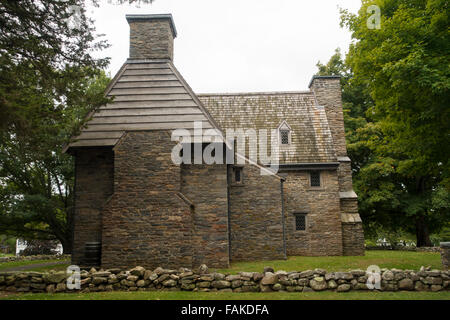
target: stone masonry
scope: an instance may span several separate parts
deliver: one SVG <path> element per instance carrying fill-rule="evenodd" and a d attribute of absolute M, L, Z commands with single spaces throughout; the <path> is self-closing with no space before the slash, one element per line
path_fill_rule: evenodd
<path fill-rule="evenodd" d="M 102 211 L 104 204 L 113 192 L 114 160 L 114 155 L 112 150 L 104 148 L 89 148 L 77 151 L 75 159 L 75 200 L 74 231 L 72 262 L 78 265 L 85 265 L 85 242 L 102 242 Z"/>
<path fill-rule="evenodd" d="M 197 270 L 182 268 L 176 270 L 164 269 L 160 267 L 153 269 L 147 269 L 139 266 L 128 270 L 115 269 L 103 270 L 84 270 L 80 273 L 81 281 L 81 286 L 79 290 L 69 290 L 66 285 L 68 275 L 64 272 L 43 273 L 35 272 L 0 272 L 0 292 L 57 293 L 61 292 L 74 293 L 104 292 L 111 291 L 181 291 L 204 292 L 232 292 L 237 294 L 243 292 L 262 292 L 268 294 L 272 292 L 311 292 L 332 291 L 336 292 L 361 291 L 370 291 L 367 283 L 369 274 L 362 270 L 355 270 L 344 272 L 329 272 L 322 269 L 291 271 L 287 272 L 280 270 L 275 272 L 273 268 L 265 267 L 263 272 L 240 272 L 236 274 L 209 272 L 207 266 L 203 265 Z M 423 291 L 434 292 L 450 290 L 450 278 L 449 271 L 422 269 L 417 271 L 393 269 L 382 269 L 380 275 L 380 288 L 373 291 Z"/>

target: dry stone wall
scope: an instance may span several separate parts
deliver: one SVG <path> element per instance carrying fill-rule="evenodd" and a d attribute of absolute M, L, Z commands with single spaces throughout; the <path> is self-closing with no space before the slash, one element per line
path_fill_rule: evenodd
<path fill-rule="evenodd" d="M 355 270 L 347 272 L 328 272 L 322 269 L 299 271 L 275 271 L 269 267 L 264 268 L 264 272 L 241 272 L 237 274 L 229 274 L 209 272 L 207 266 L 203 265 L 196 271 L 183 268 L 176 270 L 170 270 L 159 267 L 153 270 L 137 267 L 127 271 L 123 271 L 119 269 L 81 271 L 81 290 L 69 290 L 66 285 L 67 276 L 65 272 L 40 273 L 36 272 L 18 272 L 0 273 L 0 291 L 40 293 L 71 292 L 133 291 L 154 291 L 158 290 L 206 292 L 212 291 L 233 292 L 275 292 L 279 291 L 294 292 L 330 291 L 344 292 L 358 290 L 369 290 L 367 284 L 368 274 L 362 270 Z M 379 291 L 450 291 L 450 271 L 430 270 L 422 267 L 420 271 L 390 269 L 381 269 L 381 285 Z"/>

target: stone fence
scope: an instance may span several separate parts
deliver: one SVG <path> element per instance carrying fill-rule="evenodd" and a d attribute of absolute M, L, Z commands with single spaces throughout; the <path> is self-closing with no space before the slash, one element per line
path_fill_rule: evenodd
<path fill-rule="evenodd" d="M 7 262 L 20 261 L 24 261 L 45 260 L 69 260 L 71 259 L 71 255 L 34 255 L 32 256 L 14 256 L 0 257 L 0 263 Z"/>
<path fill-rule="evenodd" d="M 66 285 L 67 276 L 65 272 L 51 272 L 47 273 L 29 272 L 16 272 L 0 273 L 0 291 L 15 292 L 46 292 L 50 293 L 59 292 L 79 292 L 83 293 L 105 291 L 153 291 L 158 290 L 212 292 L 220 291 L 229 292 L 269 292 L 280 291 L 295 292 L 330 291 L 345 292 L 353 290 L 368 290 L 367 281 L 369 277 L 375 279 L 381 280 L 379 290 L 384 291 L 396 291 L 400 290 L 417 291 L 433 291 L 450 290 L 450 271 L 432 270 L 422 267 L 420 271 L 390 269 L 383 269 L 373 278 L 373 274 L 369 274 L 362 270 L 355 270 L 347 272 L 331 272 L 321 269 L 294 272 L 276 271 L 269 267 L 264 268 L 264 272 L 241 272 L 235 275 L 210 272 L 204 264 L 196 271 L 183 268 L 176 270 L 168 270 L 160 268 L 153 270 L 147 270 L 141 267 L 136 267 L 125 272 L 118 269 L 80 271 L 81 286 L 80 290 L 69 290 Z"/>
<path fill-rule="evenodd" d="M 438 247 L 416 247 L 396 246 L 395 247 L 389 246 L 367 246 L 366 245 L 365 250 L 386 250 L 401 251 L 422 252 L 427 252 L 440 253 L 442 248 Z"/>

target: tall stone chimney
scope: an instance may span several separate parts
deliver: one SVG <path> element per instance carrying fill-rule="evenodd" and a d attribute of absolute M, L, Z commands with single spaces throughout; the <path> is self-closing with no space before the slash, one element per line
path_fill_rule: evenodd
<path fill-rule="evenodd" d="M 347 155 L 345 135 L 343 111 L 341 92 L 340 77 L 338 76 L 314 76 L 309 85 L 310 90 L 314 93 L 319 105 L 324 106 L 331 132 L 334 141 L 336 152 L 338 157 L 346 157 Z"/>
<path fill-rule="evenodd" d="M 125 15 L 130 27 L 130 59 L 168 59 L 173 60 L 173 55 L 174 39 L 177 34 L 173 18 L 171 14 L 160 14 L 138 15 Z"/>

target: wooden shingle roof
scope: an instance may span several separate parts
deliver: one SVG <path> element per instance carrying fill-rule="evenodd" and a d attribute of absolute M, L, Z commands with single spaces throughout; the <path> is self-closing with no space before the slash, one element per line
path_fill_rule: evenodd
<path fill-rule="evenodd" d="M 308 90 L 304 92 L 281 92 L 226 94 L 199 94 L 199 98 L 225 132 L 227 128 L 260 129 L 277 129 L 284 120 L 291 129 L 291 144 L 280 148 L 280 163 L 292 164 L 299 163 L 333 162 L 337 161 L 331 133 L 324 108 L 316 105 L 314 94 Z"/>
<path fill-rule="evenodd" d="M 126 131 L 154 130 L 163 129 L 193 129 L 193 121 L 201 121 L 204 129 L 217 128 L 217 125 L 207 111 L 202 106 L 197 98 L 170 60 L 128 60 L 123 66 L 110 85 L 107 90 L 106 95 L 115 97 L 113 102 L 101 107 L 95 112 L 90 115 L 88 120 L 78 136 L 73 138 L 66 149 L 78 147 L 101 146 L 114 146 Z"/>

